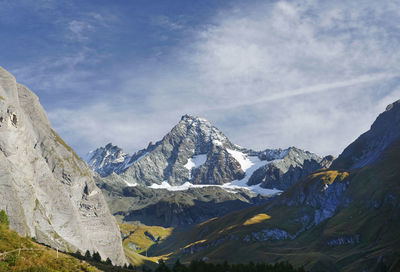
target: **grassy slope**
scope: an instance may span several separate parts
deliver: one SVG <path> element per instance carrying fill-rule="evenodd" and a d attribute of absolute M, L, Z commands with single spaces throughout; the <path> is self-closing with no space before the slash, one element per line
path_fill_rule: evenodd
<path fill-rule="evenodd" d="M 151 236 L 157 240 L 158 238 L 160 243 L 172 234 L 174 228 L 165 228 L 157 226 L 136 225 L 124 224 L 120 224 L 120 228 L 122 233 L 125 238 L 123 240 L 123 245 L 126 255 L 131 263 L 137 266 L 145 265 L 153 267 L 157 264 L 159 259 L 167 259 L 169 254 L 165 254 L 161 256 L 156 256 L 146 257 L 146 252 L 153 246 L 158 243 L 151 239 Z M 132 245 L 136 245 L 138 247 L 136 251 L 132 247 Z"/>
<path fill-rule="evenodd" d="M 379 259 L 383 260 L 388 265 L 395 262 L 400 254 L 400 211 L 399 207 L 400 197 L 400 141 L 391 147 L 383 156 L 381 161 L 375 164 L 353 172 L 325 170 L 309 176 L 282 196 L 289 198 L 296 194 L 297 186 L 302 186 L 305 191 L 312 190 L 314 183 L 328 184 L 333 182 L 341 182 L 347 179 L 351 180 L 350 187 L 345 191 L 345 196 L 351 199 L 350 204 L 344 207 L 331 218 L 326 220 L 317 226 L 303 232 L 295 240 L 271 241 L 247 243 L 242 240 L 247 234 L 265 229 L 279 228 L 293 234 L 300 230 L 302 225 L 297 220 L 299 214 L 313 214 L 315 210 L 306 206 L 294 206 L 276 205 L 269 208 L 265 205 L 236 212 L 198 225 L 190 231 L 183 233 L 174 232 L 154 250 L 154 254 L 163 254 L 174 251 L 173 259 L 179 258 L 184 261 L 206 257 L 215 262 L 227 260 L 232 262 L 259 261 L 273 262 L 287 260 L 295 265 L 306 265 L 307 268 L 318 269 L 325 271 L 353 271 L 366 268 L 371 269 L 379 269 Z M 328 246 L 327 242 L 338 237 L 349 236 L 360 235 L 360 243 L 332 246 Z M 203 246 L 202 250 L 191 253 L 183 250 L 187 245 Z M 215 246 L 217 240 L 231 236 L 226 240 Z M 251 220 L 260 222 L 251 224 L 245 224 Z"/>
<path fill-rule="evenodd" d="M 34 242 L 30 239 L 21 237 L 15 232 L 10 230 L 4 225 L 0 224 L 0 252 L 6 252 L 21 248 L 30 248 L 37 249 L 34 251 L 21 251 L 19 257 L 17 252 L 0 257 L 0 271 L 44 271 L 42 272 L 51 271 L 99 271 L 98 269 L 86 263 L 59 252 L 58 257 L 56 251 L 54 250 Z"/>

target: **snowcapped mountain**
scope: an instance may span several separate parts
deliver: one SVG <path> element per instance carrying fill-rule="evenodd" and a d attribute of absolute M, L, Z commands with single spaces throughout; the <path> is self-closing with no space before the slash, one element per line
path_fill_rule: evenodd
<path fill-rule="evenodd" d="M 252 189 L 270 188 L 285 189 L 311 172 L 323 167 L 328 167 L 333 158 L 322 158 L 312 153 L 292 147 L 287 149 L 268 149 L 260 152 L 240 147 L 232 143 L 220 130 L 204 119 L 188 115 L 184 115 L 176 126 L 161 140 L 154 144 L 150 144 L 147 148 L 139 151 L 131 156 L 124 153 L 121 148 L 109 144 L 89 153 L 86 160 L 91 167 L 103 177 L 108 176 L 112 173 L 116 173 L 129 184 L 138 184 L 150 186 L 157 188 L 170 188 L 174 186 L 189 185 L 227 185 L 247 187 L 252 186 Z"/>

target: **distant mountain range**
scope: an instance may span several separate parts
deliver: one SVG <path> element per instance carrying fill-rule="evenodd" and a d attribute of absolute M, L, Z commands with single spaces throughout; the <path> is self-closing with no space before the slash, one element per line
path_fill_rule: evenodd
<path fill-rule="evenodd" d="M 185 115 L 171 131 L 155 144 L 150 143 L 148 147 L 132 155 L 128 155 L 120 148 L 110 143 L 89 153 L 85 159 L 90 166 L 103 177 L 108 176 L 113 173 L 117 174 L 129 185 L 144 185 L 156 188 L 168 188 L 172 186 L 191 185 L 233 185 L 247 187 L 251 186 L 256 191 L 261 188 L 284 190 L 288 188 L 301 178 L 318 169 L 329 167 L 333 160 L 332 155 L 322 158 L 312 153 L 293 147 L 286 149 L 267 149 L 263 151 L 255 151 L 241 147 L 232 143 L 222 132 L 205 119 Z"/>
<path fill-rule="evenodd" d="M 322 158 L 312 153 L 293 147 L 285 149 L 267 149 L 263 151 L 254 151 L 234 144 L 218 129 L 202 118 L 184 115 L 178 123 L 163 139 L 132 155 L 128 155 L 120 148 L 110 143 L 89 153 L 86 157 L 87 162 L 100 176 L 96 177 L 97 185 L 102 189 L 112 213 L 122 222 L 135 223 L 142 223 L 167 227 L 196 224 L 217 216 L 221 216 L 233 211 L 269 201 L 271 197 L 282 192 L 310 173 L 318 169 L 329 167 L 333 160 L 332 155 Z"/>

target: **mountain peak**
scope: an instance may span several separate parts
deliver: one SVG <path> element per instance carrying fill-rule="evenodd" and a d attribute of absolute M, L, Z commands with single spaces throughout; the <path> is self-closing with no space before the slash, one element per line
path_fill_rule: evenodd
<path fill-rule="evenodd" d="M 91 168 L 97 171 L 102 175 L 108 174 L 108 167 L 117 165 L 125 161 L 126 158 L 129 157 L 121 148 L 109 142 L 106 146 L 98 148 L 90 152 L 86 155 L 84 159 L 88 164 Z"/>
<path fill-rule="evenodd" d="M 187 114 L 186 114 L 181 117 L 181 121 L 186 122 L 199 122 L 206 123 L 210 124 L 210 123 L 207 119 L 191 115 Z"/>

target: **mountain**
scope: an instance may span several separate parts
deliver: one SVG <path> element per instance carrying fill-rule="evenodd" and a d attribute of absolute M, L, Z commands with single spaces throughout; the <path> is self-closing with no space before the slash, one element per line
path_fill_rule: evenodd
<path fill-rule="evenodd" d="M 391 143 L 400 137 L 400 100 L 399 100 L 387 106 L 386 111 L 379 115 L 376 121 L 371 126 L 370 130 L 361 135 L 356 141 L 349 145 L 332 165 L 333 168 L 344 168 L 351 169 L 360 168 L 377 160 L 380 156 Z"/>
<path fill-rule="evenodd" d="M 288 188 L 303 177 L 316 170 L 330 165 L 334 157 L 322 158 L 312 153 L 293 147 L 286 149 L 268 149 L 261 152 L 243 148 L 234 144 L 218 129 L 202 118 L 184 115 L 175 127 L 159 141 L 132 155 L 128 155 L 120 148 L 110 143 L 89 153 L 86 157 L 89 166 L 100 175 L 95 177 L 96 183 L 102 190 L 111 211 L 120 222 L 135 224 L 157 225 L 167 227 L 185 226 L 199 223 L 214 217 L 221 216 L 231 212 L 270 201 L 272 196 Z"/>
<path fill-rule="evenodd" d="M 316 171 L 299 181 L 279 196 L 265 204 L 234 212 L 202 223 L 185 232 L 173 232 L 151 251 L 151 255 L 161 255 L 167 252 L 174 252 L 170 260 L 180 259 L 185 262 L 195 259 L 206 258 L 213 262 L 227 261 L 232 262 L 260 261 L 273 262 L 286 260 L 295 265 L 303 265 L 312 271 L 399 271 L 400 257 L 400 138 L 398 134 L 400 113 L 398 101 L 388 106 L 386 111 L 379 116 L 369 130 L 345 149 L 331 168 Z"/>
<path fill-rule="evenodd" d="M 64 251 L 97 251 L 105 260 L 108 256 L 115 264 L 121 264 L 126 262 L 121 242 L 120 232 L 115 219 L 110 213 L 101 191 L 96 185 L 92 176 L 92 171 L 59 136 L 52 128 L 44 110 L 40 104 L 37 96 L 26 87 L 17 83 L 14 77 L 0 66 L 0 208 L 6 211 L 10 219 L 10 227 L 22 236 L 35 237 L 39 242 Z"/>
<path fill-rule="evenodd" d="M 285 190 L 301 178 L 314 171 L 323 167 L 328 167 L 332 161 L 333 157 L 322 158 L 312 153 L 292 147 L 284 150 L 280 149 L 269 149 L 259 152 L 243 148 L 231 143 L 229 139 L 218 129 L 205 119 L 184 115 L 176 126 L 161 140 L 154 144 L 150 143 L 147 148 L 139 151 L 131 156 L 125 154 L 121 148 L 109 144 L 89 153 L 86 160 L 89 165 L 104 178 L 113 173 L 117 174 L 130 185 L 138 184 L 150 186 L 167 182 L 168 185 L 177 186 L 188 182 L 192 184 L 207 184 L 222 185 L 235 181 L 237 185 L 248 186 L 259 185 L 264 188 Z"/>

